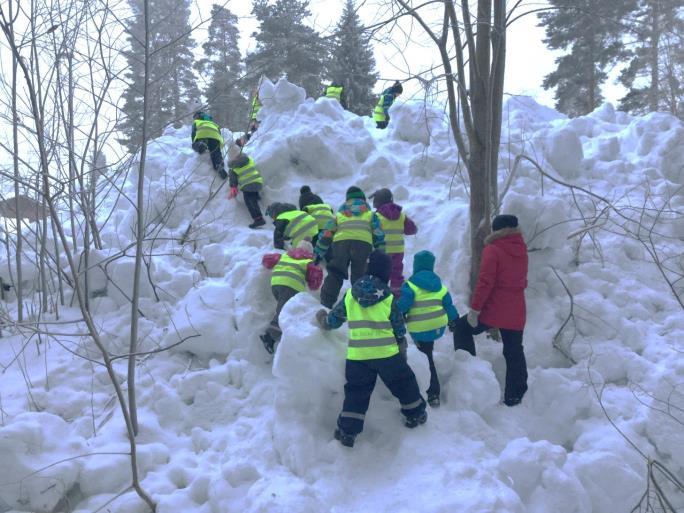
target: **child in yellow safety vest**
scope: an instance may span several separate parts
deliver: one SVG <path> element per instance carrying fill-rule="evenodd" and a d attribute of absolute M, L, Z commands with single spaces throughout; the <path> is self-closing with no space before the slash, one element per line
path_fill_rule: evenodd
<path fill-rule="evenodd" d="M 402 211 L 402 207 L 393 202 L 392 192 L 386 188 L 381 188 L 368 198 L 373 200 L 373 206 L 380 221 L 381 227 L 385 235 L 385 250 L 392 260 L 392 269 L 390 279 L 390 288 L 394 294 L 398 295 L 404 281 L 403 270 L 403 261 L 405 249 L 405 235 L 413 235 L 417 233 L 418 229 L 415 223 Z"/>
<path fill-rule="evenodd" d="M 453 304 L 451 296 L 438 275 L 434 271 L 435 257 L 431 252 L 423 250 L 415 254 L 413 265 L 413 274 L 401 289 L 401 295 L 397 304 L 400 311 L 406 316 L 407 328 L 418 349 L 427 356 L 431 375 L 429 388 L 426 392 L 428 396 L 428 403 L 435 408 L 440 405 L 440 386 L 433 358 L 433 352 L 434 342 L 443 335 L 447 326 L 458 319 L 458 312 Z"/>
<path fill-rule="evenodd" d="M 284 254 L 274 253 L 263 255 L 262 264 L 266 269 L 272 269 L 271 286 L 271 291 L 277 302 L 275 314 L 266 332 L 260 337 L 267 351 L 272 354 L 275 350 L 275 344 L 280 341 L 282 332 L 279 326 L 279 315 L 284 305 L 299 292 L 303 292 L 307 285 L 312 290 L 317 290 L 322 283 L 323 275 L 322 269 L 313 263 L 313 248 L 310 242 L 303 240 L 297 246 Z"/>
<path fill-rule="evenodd" d="M 235 199 L 238 193 L 238 189 L 243 192 L 243 197 L 248 210 L 253 220 L 249 227 L 253 229 L 265 225 L 265 221 L 263 217 L 259 204 L 260 196 L 259 192 L 262 190 L 264 182 L 262 177 L 253 159 L 244 153 L 236 146 L 231 146 L 230 150 L 231 154 L 231 159 L 228 164 L 230 169 L 229 176 L 230 191 L 228 197 L 230 199 Z"/>

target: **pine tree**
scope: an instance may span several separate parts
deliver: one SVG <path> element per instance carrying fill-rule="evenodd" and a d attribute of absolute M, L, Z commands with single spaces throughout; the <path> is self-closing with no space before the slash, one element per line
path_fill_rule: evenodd
<path fill-rule="evenodd" d="M 259 31 L 252 34 L 257 43 L 257 49 L 246 57 L 247 67 L 251 75 L 259 76 L 263 74 L 270 79 L 276 79 L 284 76 L 291 82 L 302 86 L 311 97 L 320 92 L 327 59 L 327 50 L 319 34 L 312 28 L 304 25 L 303 21 L 310 16 L 308 0 L 277 0 L 271 5 L 268 0 L 254 0 L 252 12 L 260 23 Z"/>
<path fill-rule="evenodd" d="M 621 100 L 620 109 L 636 114 L 642 114 L 652 111 L 664 110 L 681 117 L 680 104 L 684 99 L 681 79 L 684 63 L 680 34 L 684 33 L 684 22 L 681 11 L 681 0 L 640 0 L 638 8 L 629 22 L 629 29 L 634 40 L 629 65 L 622 71 L 619 80 L 629 91 Z"/>
<path fill-rule="evenodd" d="M 190 0 L 149 0 L 150 24 L 150 48 L 148 110 L 148 128 L 150 137 L 158 137 L 169 123 L 180 122 L 191 114 L 189 106 L 198 101 L 199 93 L 193 71 L 193 56 L 192 49 L 194 42 L 190 36 Z M 133 16 L 127 30 L 130 49 L 125 53 L 129 66 L 127 77 L 128 87 L 124 94 L 123 119 L 118 125 L 124 136 L 121 140 L 132 152 L 139 148 L 142 128 L 144 77 L 144 56 L 145 22 L 141 0 L 129 0 Z"/>
<path fill-rule="evenodd" d="M 365 32 L 355 8 L 353 0 L 347 0 L 341 17 L 338 23 L 333 45 L 329 71 L 332 81 L 343 85 L 347 100 L 347 109 L 359 115 L 367 115 L 373 107 L 373 89 L 377 79 L 375 71 L 375 62 L 369 37 Z"/>
<path fill-rule="evenodd" d="M 228 127 L 236 131 L 244 129 L 248 119 L 248 100 L 240 93 L 243 69 L 239 47 L 239 32 L 237 27 L 238 19 L 230 10 L 220 5 L 214 4 L 212 8 L 207 42 L 202 45 L 205 57 L 197 62 L 196 67 L 208 83 L 204 93 L 207 99 L 210 114 L 219 125 Z"/>
<path fill-rule="evenodd" d="M 624 16 L 634 8 L 633 0 L 617 2 L 607 2 L 603 0 L 549 0 L 553 9 L 539 15 L 541 26 L 545 26 L 546 36 L 544 42 L 552 49 L 570 50 L 568 53 L 556 59 L 556 69 L 545 77 L 543 84 L 544 89 L 555 88 L 556 109 L 570 116 L 585 115 L 600 105 L 602 101 L 601 87 L 608 75 L 607 71 L 610 66 L 626 55 L 621 38 L 623 32 L 621 22 Z"/>

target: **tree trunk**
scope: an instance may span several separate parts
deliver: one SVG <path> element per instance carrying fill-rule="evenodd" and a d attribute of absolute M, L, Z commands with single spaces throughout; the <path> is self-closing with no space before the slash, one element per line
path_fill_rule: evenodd
<path fill-rule="evenodd" d="M 469 57 L 471 104 L 474 125 L 475 137 L 470 140 L 470 149 L 468 170 L 470 181 L 470 208 L 471 254 L 470 287 L 472 293 L 479 274 L 480 257 L 484 246 L 484 239 L 488 233 L 488 223 L 491 213 L 489 188 L 490 146 L 492 142 L 490 96 L 490 46 L 492 5 L 491 0 L 478 0 L 477 31 L 475 38 L 475 55 Z"/>
<path fill-rule="evenodd" d="M 650 112 L 656 112 L 659 108 L 659 41 L 661 36 L 659 22 L 660 11 L 659 8 L 659 0 L 655 0 L 651 2 L 651 27 L 650 50 L 650 69 L 649 108 Z"/>
<path fill-rule="evenodd" d="M 17 106 L 17 85 L 18 65 L 16 59 L 13 59 L 12 68 L 12 99 L 13 141 L 13 158 L 14 180 L 15 203 L 16 219 L 16 253 L 15 257 L 16 269 L 16 281 L 14 285 L 17 299 L 17 316 L 18 322 L 23 322 L 23 287 L 22 256 L 23 246 L 22 219 L 20 214 L 19 203 L 20 190 L 19 159 L 18 123 Z M 14 1 L 9 1 L 9 18 L 14 19 L 13 7 Z M 10 30 L 13 30 L 13 25 Z"/>

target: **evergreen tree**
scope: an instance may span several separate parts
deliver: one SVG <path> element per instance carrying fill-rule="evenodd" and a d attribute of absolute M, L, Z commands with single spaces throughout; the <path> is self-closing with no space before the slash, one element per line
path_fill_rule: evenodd
<path fill-rule="evenodd" d="M 634 8 L 633 0 L 617 2 L 607 2 L 603 0 L 549 0 L 553 10 L 539 14 L 541 25 L 545 27 L 546 37 L 544 41 L 552 49 L 570 50 L 568 53 L 556 59 L 556 69 L 545 77 L 543 84 L 544 89 L 555 88 L 556 109 L 570 116 L 585 115 L 600 105 L 602 101 L 601 86 L 607 78 L 607 69 L 625 55 L 621 38 L 623 33 L 621 22 L 624 16 Z"/>
<path fill-rule="evenodd" d="M 273 80 L 284 76 L 291 82 L 303 87 L 311 97 L 320 93 L 327 57 L 327 50 L 319 34 L 312 28 L 304 25 L 303 21 L 310 16 L 308 0 L 277 0 L 271 5 L 268 0 L 254 0 L 252 12 L 260 23 L 260 31 L 252 34 L 258 44 L 256 50 L 246 57 L 247 67 L 251 75 L 259 76 L 264 75 Z"/>
<path fill-rule="evenodd" d="M 329 73 L 332 81 L 344 86 L 348 110 L 360 115 L 367 115 L 373 107 L 373 89 L 377 79 L 375 71 L 375 62 L 369 36 L 365 32 L 355 8 L 353 0 L 347 0 L 341 17 L 338 23 L 332 49 L 329 67 Z"/>
<path fill-rule="evenodd" d="M 237 27 L 238 19 L 230 10 L 220 5 L 214 4 L 212 8 L 207 42 L 202 45 L 205 57 L 196 63 L 196 67 L 207 80 L 208 84 L 204 92 L 209 106 L 209 111 L 213 118 L 222 126 L 228 127 L 235 131 L 243 130 L 248 121 L 248 101 L 240 91 L 241 78 L 243 70 L 239 48 L 239 32 Z"/>
<path fill-rule="evenodd" d="M 673 114 L 682 116 L 679 105 L 684 99 L 681 79 L 684 63 L 680 34 L 684 33 L 684 22 L 681 11 L 681 0 L 640 0 L 636 11 L 628 23 L 634 40 L 629 65 L 622 71 L 619 80 L 629 91 L 621 100 L 620 109 L 636 114 L 643 114 L 650 111 L 667 111 Z"/>
<path fill-rule="evenodd" d="M 173 122 L 179 122 L 191 114 L 189 105 L 198 101 L 199 93 L 193 71 L 193 56 L 192 49 L 194 42 L 190 36 L 190 0 L 149 0 L 150 26 L 149 40 L 150 44 L 148 106 L 148 126 L 150 137 L 159 136 L 166 125 Z M 127 75 L 128 87 L 124 94 L 123 120 L 118 124 L 124 135 L 121 142 L 133 151 L 139 148 L 142 129 L 144 78 L 145 63 L 144 58 L 145 24 L 142 0 L 129 0 L 133 15 L 127 31 L 130 49 L 125 52 L 129 67 Z"/>

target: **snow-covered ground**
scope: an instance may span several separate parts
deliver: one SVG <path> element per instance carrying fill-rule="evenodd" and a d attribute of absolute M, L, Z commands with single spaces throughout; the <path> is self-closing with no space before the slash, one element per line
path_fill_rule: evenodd
<path fill-rule="evenodd" d="M 193 221 L 185 245 L 177 243 L 218 182 L 206 158 L 189 149 L 190 128 L 171 129 L 149 146 L 147 167 L 148 219 L 159 221 L 148 281 L 142 291 L 141 350 L 149 350 L 187 340 L 168 351 L 141 358 L 137 380 L 140 431 L 138 443 L 142 484 L 158 503 L 160 513 L 286 512 L 291 513 L 406 512 L 629 513 L 646 489 L 647 456 L 663 462 L 676 476 L 684 475 L 684 314 L 644 245 L 624 231 L 636 232 L 634 218 L 647 226 L 668 197 L 653 237 L 668 265 L 684 267 L 682 218 L 671 214 L 684 208 L 684 126 L 671 116 L 656 113 L 634 119 L 606 105 L 587 116 L 570 120 L 526 97 L 511 97 L 505 106 L 501 160 L 502 185 L 518 153 L 535 158 L 551 176 L 610 200 L 617 210 L 579 190 L 573 192 L 542 176 L 529 161 L 522 161 L 506 194 L 502 211 L 518 215 L 531 252 L 525 346 L 531 387 L 522 404 L 512 409 L 500 404 L 504 367 L 500 344 L 480 336 L 477 358 L 453 350 L 449 335 L 437 342 L 435 358 L 442 383 L 443 406 L 430 410 L 427 424 L 411 431 L 402 427 L 397 403 L 381 383 L 376 387 L 364 430 L 351 451 L 331 438 L 342 399 L 346 329 L 323 333 L 312 320 L 319 305 L 315 294 L 301 294 L 287 304 L 280 319 L 285 334 L 274 359 L 266 354 L 258 338 L 274 312 L 269 273 L 260 267 L 261 255 L 273 250 L 269 226 L 253 232 L 243 200 L 227 201 L 225 186 Z M 367 193 L 388 186 L 420 228 L 417 236 L 408 238 L 405 265 L 410 270 L 414 252 L 427 248 L 437 255 L 437 267 L 461 312 L 466 311 L 468 268 L 468 194 L 442 114 L 418 104 L 395 104 L 389 130 L 377 131 L 371 121 L 346 112 L 332 99 L 305 100 L 303 90 L 283 81 L 262 86 L 263 124 L 247 148 L 267 181 L 261 207 L 275 200 L 296 203 L 299 187 L 306 183 L 327 202 L 339 206 L 349 185 L 360 185 Z M 127 434 L 106 372 L 102 367 L 73 353 L 97 358 L 95 347 L 67 323 L 54 341 L 38 345 L 4 333 L 0 347 L 0 511 L 144 512 L 145 506 L 130 489 Z M 120 257 L 107 265 L 113 281 L 92 270 L 93 308 L 105 342 L 113 355 L 127 352 L 133 259 Z M 103 260 L 133 240 L 134 210 L 126 197 L 111 195 L 101 212 L 114 211 L 102 235 L 107 248 L 93 256 Z M 408 358 L 424 391 L 430 378 L 426 359 L 411 346 Z M 136 174 L 130 174 L 124 192 L 134 198 Z M 556 342 L 577 364 L 553 347 L 555 334 L 572 313 Z M 118 360 L 117 370 L 125 383 L 125 360 Z M 77 318 L 78 312 L 65 308 L 62 319 Z M 677 507 L 684 507 L 684 498 L 673 496 Z"/>

